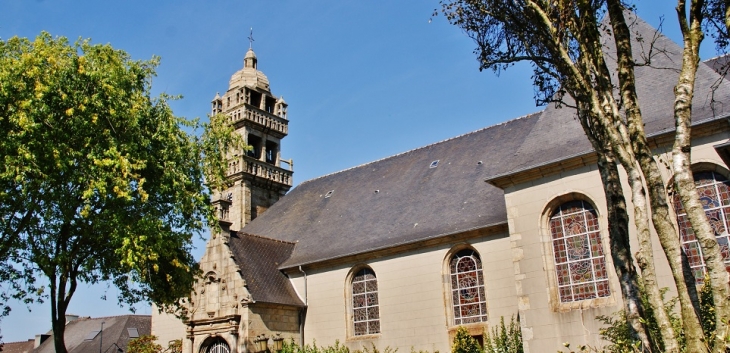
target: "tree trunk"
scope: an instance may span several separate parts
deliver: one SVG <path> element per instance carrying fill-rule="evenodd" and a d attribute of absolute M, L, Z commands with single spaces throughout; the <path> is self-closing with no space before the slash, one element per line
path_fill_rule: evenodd
<path fill-rule="evenodd" d="M 65 329 L 66 321 L 65 317 L 66 307 L 63 303 L 63 297 L 62 292 L 64 292 L 57 282 L 57 278 L 55 273 L 48 275 L 50 282 L 50 287 L 51 295 L 50 293 L 52 316 L 52 327 L 54 342 L 55 353 L 67 353 L 65 342 Z"/>
<path fill-rule="evenodd" d="M 664 344 L 664 352 L 679 352 L 680 348 L 677 338 L 666 311 L 657 280 L 653 257 L 653 252 L 647 203 L 646 192 L 639 172 L 636 167 L 627 170 L 631 187 L 635 222 L 639 244 L 639 250 L 636 255 L 641 271 L 645 289 L 649 302 L 652 307 Z M 689 296 L 680 294 L 680 306 L 684 307 L 689 301 Z M 692 346 L 688 337 L 688 347 L 694 347 L 691 352 L 704 352 L 703 348 L 698 348 L 695 341 Z M 675 281 L 684 281 L 680 265 L 676 266 L 679 270 L 679 278 L 675 277 Z M 683 322 L 692 322 L 692 317 L 688 315 L 685 321 L 686 312 L 682 310 Z M 699 326 L 699 321 L 694 314 L 694 319 Z"/>
<path fill-rule="evenodd" d="M 675 92 L 674 114 L 676 131 L 673 149 L 673 166 L 675 189 L 678 194 L 699 244 L 710 280 L 706 285 L 711 286 L 715 312 L 716 333 L 712 346 L 714 352 L 725 352 L 725 345 L 724 334 L 727 330 L 727 320 L 730 316 L 728 301 L 730 290 L 728 286 L 729 276 L 713 230 L 710 225 L 697 193 L 691 169 L 691 115 L 692 101 L 697 68 L 699 64 L 699 47 L 703 39 L 700 9 L 696 1 L 692 1 L 689 14 L 690 19 L 688 24 L 685 9 L 685 2 L 680 0 L 676 9 L 683 36 L 684 45 L 682 66 Z"/>
<path fill-rule="evenodd" d="M 70 269 L 60 268 L 55 265 L 51 265 L 43 270 L 50 282 L 50 293 L 52 316 L 52 327 L 54 339 L 55 353 L 67 353 L 64 336 L 66 323 L 66 312 L 71 299 L 77 287 L 78 265 L 72 264 Z"/>
<path fill-rule="evenodd" d="M 645 191 L 641 182 L 641 176 L 634 176 L 632 183 L 632 193 L 634 197 L 637 232 L 640 247 L 637 258 L 642 271 L 645 287 L 649 302 L 653 309 L 661 333 L 665 351 L 671 351 L 678 352 L 680 348 L 674 331 L 663 303 L 660 290 L 657 282 L 653 259 L 653 252 L 648 218 L 646 214 L 647 210 Z M 639 151 L 636 141 L 642 142 L 643 127 L 640 109 L 636 92 L 630 33 L 623 14 L 625 10 L 619 0 L 608 0 L 608 10 L 613 31 L 613 36 L 616 47 L 619 85 L 620 94 L 624 105 L 624 109 L 627 120 L 629 133 L 631 137 L 630 141 L 635 141 L 632 147 L 635 152 Z M 639 153 L 639 165 L 647 160 Z M 696 346 L 696 342 L 690 342 L 690 347 Z M 645 169 L 641 168 L 643 175 Z"/>
<path fill-rule="evenodd" d="M 627 320 L 632 330 L 632 336 L 643 344 L 643 352 L 653 352 L 653 347 L 646 327 L 642 320 L 645 316 L 643 307 L 641 303 L 640 292 L 638 284 L 638 278 L 631 254 L 629 234 L 629 220 L 626 203 L 621 184 L 617 166 L 611 155 L 610 150 L 607 150 L 603 153 L 598 153 L 598 168 L 603 182 L 607 205 L 609 224 L 608 229 L 609 233 L 611 253 L 614 265 L 619 281 Z"/>

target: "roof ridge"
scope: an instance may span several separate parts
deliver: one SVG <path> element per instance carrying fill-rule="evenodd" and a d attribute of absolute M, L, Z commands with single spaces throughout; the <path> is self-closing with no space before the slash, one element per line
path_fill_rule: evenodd
<path fill-rule="evenodd" d="M 119 315 L 104 316 L 98 317 L 84 316 L 80 316 L 76 319 L 68 322 L 69 323 L 71 323 L 82 320 L 89 320 L 106 319 L 110 318 L 131 317 L 150 317 L 151 319 L 151 313 L 150 315 L 140 314 L 121 314 Z"/>
<path fill-rule="evenodd" d="M 271 238 L 255 234 L 250 233 L 243 231 L 238 231 L 237 234 L 242 234 L 254 237 L 272 241 L 283 243 L 287 244 L 296 245 L 296 242 L 292 242 L 278 239 Z"/>
<path fill-rule="evenodd" d="M 413 152 L 424 149 L 453 140 L 494 128 L 519 120 L 528 118 L 541 113 L 545 110 L 544 109 L 539 111 L 527 114 L 505 121 L 469 132 L 449 138 L 426 145 L 385 157 L 362 164 L 354 166 L 341 170 L 330 173 L 311 179 L 305 181 L 299 184 L 299 186 L 334 175 L 346 172 L 355 169 L 393 158 Z"/>
<path fill-rule="evenodd" d="M 720 55 L 717 55 L 713 57 L 703 60 L 700 61 L 704 63 L 705 63 L 718 59 L 725 57 L 726 57 L 730 56 L 730 53 L 724 53 Z"/>

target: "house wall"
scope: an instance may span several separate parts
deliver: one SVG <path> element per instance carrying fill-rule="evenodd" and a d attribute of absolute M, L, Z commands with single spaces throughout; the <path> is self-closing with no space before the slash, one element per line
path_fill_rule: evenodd
<path fill-rule="evenodd" d="M 568 342 L 573 346 L 581 345 L 602 346 L 605 342 L 600 341 L 599 330 L 603 325 L 594 318 L 599 315 L 609 315 L 623 308 L 619 286 L 610 255 L 607 227 L 607 210 L 601 179 L 595 164 L 555 174 L 533 181 L 506 188 L 505 193 L 511 247 L 513 255 L 514 280 L 522 327 L 525 352 L 557 351 L 563 348 L 563 343 Z M 598 213 L 603 248 L 609 273 L 611 293 L 610 297 L 585 300 L 567 304 L 558 302 L 557 283 L 554 273 L 554 258 L 547 220 L 550 214 L 560 203 L 577 197 L 590 202 Z M 712 146 L 728 139 L 727 132 L 715 135 L 696 138 L 693 144 L 693 162 L 724 164 Z M 669 267 L 656 235 L 652 233 L 654 258 L 660 286 L 673 288 L 673 281 Z M 671 170 L 664 165 L 671 167 L 671 151 L 667 148 L 655 150 L 665 180 L 671 179 Z M 630 193 L 626 197 L 629 208 L 632 254 L 638 249 L 633 222 Z M 625 175 L 622 170 L 624 190 L 629 190 Z"/>
<path fill-rule="evenodd" d="M 167 348 L 170 341 L 181 339 L 182 340 L 185 336 L 185 329 L 186 327 L 181 320 L 170 314 L 160 313 L 155 305 L 152 305 L 151 314 L 152 327 L 151 334 L 157 337 L 157 343 L 161 345 L 163 348 Z"/>
<path fill-rule="evenodd" d="M 305 292 L 308 303 L 304 332 L 304 339 L 307 344 L 331 345 L 338 341 L 354 351 L 372 343 L 381 350 L 387 347 L 397 348 L 401 351 L 422 350 L 448 352 L 450 348 L 450 333 L 454 328 L 449 317 L 451 311 L 447 257 L 451 249 L 468 244 L 478 252 L 482 261 L 489 320 L 487 324 L 471 324 L 472 328 L 478 335 L 490 324 L 498 323 L 502 315 L 507 320 L 517 312 L 510 240 L 505 233 L 489 236 L 376 258 L 366 262 L 351 262 L 320 269 L 307 271 L 306 288 L 302 273 L 290 273 L 293 283 L 303 299 Z M 377 276 L 380 319 L 380 334 L 354 337 L 352 330 L 349 280 L 352 270 L 364 265 L 369 266 Z"/>

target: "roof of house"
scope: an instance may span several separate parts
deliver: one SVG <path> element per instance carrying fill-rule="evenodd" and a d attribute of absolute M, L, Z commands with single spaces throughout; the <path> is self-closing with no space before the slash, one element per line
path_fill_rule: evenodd
<path fill-rule="evenodd" d="M 4 353 L 30 353 L 33 351 L 35 340 L 33 339 L 26 340 L 28 341 L 2 343 L 0 351 Z"/>
<path fill-rule="evenodd" d="M 151 315 L 123 315 L 118 316 L 94 318 L 84 317 L 68 322 L 66 326 L 64 337 L 68 353 L 99 353 L 100 344 L 102 344 L 102 353 L 117 353 L 115 344 L 126 352 L 127 344 L 135 337 L 130 337 L 135 331 L 128 329 L 135 329 L 138 336 L 151 334 Z M 52 330 L 49 337 L 35 349 L 32 353 L 55 353 Z M 103 332 L 99 333 L 103 321 Z M 93 332 L 98 332 L 94 336 Z"/>
<path fill-rule="evenodd" d="M 277 269 L 291 254 L 295 244 L 239 232 L 231 234 L 229 245 L 235 260 L 244 259 L 246 261 L 235 261 L 239 266 L 242 277 L 246 280 L 246 286 L 255 301 L 304 307 L 304 303 L 299 298 L 287 277 Z"/>
<path fill-rule="evenodd" d="M 560 109 L 552 105 L 542 111 L 454 138 L 302 183 L 244 228 L 244 232 L 296 243 L 291 256 L 278 267 L 289 268 L 420 241 L 507 222 L 503 190 L 484 182 L 499 176 L 508 176 L 579 155 L 591 153 L 592 149 L 572 109 Z M 681 57 L 681 48 L 663 35 L 657 34 L 654 41 L 650 66 L 636 66 L 637 89 L 647 134 L 655 135 L 673 130 L 673 89 L 676 84 Z M 724 80 L 708 65 L 699 65 L 693 107 L 694 124 L 727 117 L 729 108 L 717 103 L 730 101 L 730 83 Z M 635 60 L 642 61 L 641 49 L 646 53 L 657 31 L 643 21 L 632 17 L 632 32 L 644 39 L 635 47 Z M 610 40 L 604 43 L 609 54 L 613 45 Z"/>

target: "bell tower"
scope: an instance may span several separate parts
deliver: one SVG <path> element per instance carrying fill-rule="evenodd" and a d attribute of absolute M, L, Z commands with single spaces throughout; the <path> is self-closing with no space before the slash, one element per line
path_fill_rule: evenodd
<path fill-rule="evenodd" d="M 282 160 L 280 151 L 281 141 L 288 133 L 287 104 L 282 97 L 277 97 L 272 94 L 268 79 L 258 68 L 258 61 L 253 49 L 249 48 L 243 60 L 243 68 L 231 76 L 228 89 L 222 97 L 218 93 L 212 101 L 212 115 L 225 114 L 235 130 L 252 149 L 233 155 L 229 161 L 227 175 L 233 186 L 213 196 L 212 201 L 221 222 L 228 223 L 231 231 L 238 231 L 285 195 L 292 185 L 293 164 L 291 160 Z M 287 168 L 283 168 L 282 163 L 287 164 Z"/>

